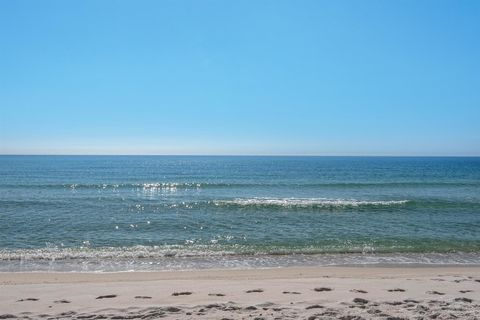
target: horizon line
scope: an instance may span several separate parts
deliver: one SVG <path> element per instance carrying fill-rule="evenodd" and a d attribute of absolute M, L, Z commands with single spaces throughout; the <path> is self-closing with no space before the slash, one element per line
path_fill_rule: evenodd
<path fill-rule="evenodd" d="M 139 154 L 89 154 L 39 154 L 18 154 L 0 153 L 0 156 L 133 156 L 158 156 L 179 157 L 183 156 L 188 157 L 413 157 L 418 157 L 441 158 L 449 157 L 478 158 L 480 155 L 428 155 L 409 155 L 377 154 L 361 154 L 357 155 L 345 154 L 273 154 Z"/>

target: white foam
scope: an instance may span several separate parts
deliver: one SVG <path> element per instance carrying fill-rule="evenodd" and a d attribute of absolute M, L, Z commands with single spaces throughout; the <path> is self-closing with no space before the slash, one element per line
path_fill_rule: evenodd
<path fill-rule="evenodd" d="M 185 270 L 212 269 L 226 268 L 232 269 L 269 268 L 300 266 L 324 266 L 347 265 L 353 266 L 366 265 L 391 265 L 395 266 L 408 265 L 465 265 L 476 266 L 480 265 L 480 256 L 478 252 L 426 253 L 341 253 L 272 255 L 268 254 L 261 255 L 255 254 L 246 255 L 228 254 L 183 256 L 169 255 L 157 256 L 151 253 L 141 254 L 126 250 L 120 256 L 105 252 L 92 256 L 84 251 L 83 255 L 64 256 L 60 259 L 29 259 L 22 257 L 24 259 L 0 260 L 0 272 L 30 272 L 34 271 L 59 272 L 107 272 Z M 112 250 L 118 253 L 122 250 Z"/>
<path fill-rule="evenodd" d="M 373 200 L 339 199 L 315 198 L 237 198 L 232 200 L 216 200 L 212 202 L 217 206 L 226 205 L 251 206 L 268 206 L 291 207 L 348 207 L 371 206 L 383 206 L 402 205 L 408 203 L 410 200 Z"/>

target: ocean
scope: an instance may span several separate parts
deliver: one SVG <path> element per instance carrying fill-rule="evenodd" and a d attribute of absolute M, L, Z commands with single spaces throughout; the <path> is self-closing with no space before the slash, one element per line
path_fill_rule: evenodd
<path fill-rule="evenodd" d="M 480 158 L 470 157 L 295 157 L 227 156 L 0 156 L 0 271 L 121 271 L 178 270 L 213 268 L 257 268 L 295 266 L 343 265 L 480 265 Z"/>

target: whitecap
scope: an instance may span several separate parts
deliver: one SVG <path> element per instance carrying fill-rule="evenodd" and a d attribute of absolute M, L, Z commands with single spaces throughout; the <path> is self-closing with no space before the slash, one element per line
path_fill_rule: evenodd
<path fill-rule="evenodd" d="M 213 203 L 218 206 L 226 205 L 249 206 L 267 206 L 290 207 L 350 207 L 373 206 L 390 206 L 403 205 L 409 202 L 409 200 L 368 200 L 346 199 L 311 198 L 237 198 L 232 200 L 214 200 Z"/>

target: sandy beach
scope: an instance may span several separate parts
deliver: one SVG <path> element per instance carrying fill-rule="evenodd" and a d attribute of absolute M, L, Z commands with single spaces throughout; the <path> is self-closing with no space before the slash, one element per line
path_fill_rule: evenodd
<path fill-rule="evenodd" d="M 480 319 L 480 267 L 320 267 L 316 268 L 289 268 L 246 270 L 216 270 L 161 272 L 95 273 L 0 273 L 0 319 L 17 318 L 72 319 L 188 319 L 192 318 L 215 319 L 434 319 Z"/>

